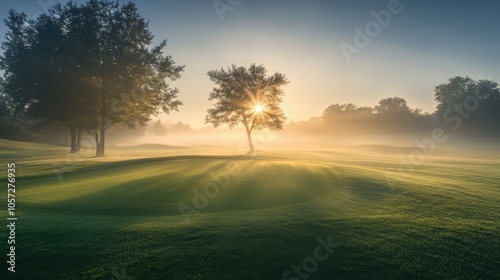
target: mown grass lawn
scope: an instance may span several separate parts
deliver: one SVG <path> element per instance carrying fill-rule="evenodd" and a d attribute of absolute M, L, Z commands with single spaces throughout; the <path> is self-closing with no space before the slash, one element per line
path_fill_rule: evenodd
<path fill-rule="evenodd" d="M 0 140 L 0 153 L 4 167 L 1 178 L 6 183 L 7 162 L 16 162 L 17 187 L 16 274 L 7 273 L 7 264 L 3 260 L 2 279 L 155 279 L 282 279 L 284 273 L 313 255 L 319 238 L 326 240 L 329 235 L 336 246 L 326 260 L 317 262 L 317 269 L 309 273 L 301 269 L 311 279 L 500 279 L 500 151 L 444 149 L 435 152 L 412 170 L 398 171 L 400 155 L 406 155 L 416 148 L 386 146 L 318 147 L 304 150 L 289 148 L 263 152 L 251 157 L 230 154 L 204 147 L 174 147 L 154 145 L 109 148 L 108 158 L 97 159 L 85 154 L 71 158 L 66 155 L 67 149 L 54 146 Z M 197 209 L 193 204 L 196 193 L 217 180 L 224 183 L 205 208 Z M 189 215 L 189 223 L 178 209 L 181 202 L 200 213 Z M 4 202 L 0 213 L 6 218 L 6 191 L 2 191 L 0 199 Z M 7 229 L 2 230 L 2 250 L 5 257 Z M 290 273 L 283 279 L 299 279 L 297 274 Z"/>

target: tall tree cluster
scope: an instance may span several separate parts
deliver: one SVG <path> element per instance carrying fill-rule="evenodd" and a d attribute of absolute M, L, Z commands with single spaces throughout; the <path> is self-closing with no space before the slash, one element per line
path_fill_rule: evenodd
<path fill-rule="evenodd" d="M 469 136 L 487 136 L 500 135 L 500 87 L 497 82 L 485 79 L 475 80 L 469 77 L 461 77 L 457 76 L 449 79 L 447 83 L 444 83 L 435 87 L 435 99 L 437 103 L 436 115 L 440 121 L 453 130 L 461 129 Z"/>
<path fill-rule="evenodd" d="M 106 0 L 91 0 L 82 6 L 72 2 L 65 5 L 58 4 L 35 20 L 28 20 L 25 14 L 11 10 L 5 22 L 9 30 L 6 35 L 6 41 L 2 45 L 4 53 L 0 58 L 0 67 L 5 73 L 4 91 L 11 97 L 13 105 L 12 123 L 16 121 L 17 115 L 21 112 L 45 122 L 67 126 L 71 132 L 71 152 L 78 151 L 82 131 L 86 130 L 94 135 L 96 143 L 96 156 L 105 156 L 105 133 L 108 128 L 115 125 L 122 125 L 132 128 L 146 125 L 152 115 L 157 115 L 162 110 L 167 113 L 183 104 L 177 98 L 178 90 L 169 86 L 166 80 L 177 80 L 184 67 L 177 65 L 171 57 L 164 55 L 165 41 L 156 46 L 152 46 L 153 36 L 148 29 L 148 24 L 132 2 L 124 5 Z"/>

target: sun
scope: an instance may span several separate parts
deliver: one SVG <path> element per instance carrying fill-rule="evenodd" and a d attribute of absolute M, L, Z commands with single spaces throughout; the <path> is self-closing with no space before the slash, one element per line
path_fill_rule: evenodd
<path fill-rule="evenodd" d="M 256 113 L 259 113 L 263 111 L 264 110 L 264 106 L 259 104 L 257 105 L 255 105 L 254 110 Z"/>

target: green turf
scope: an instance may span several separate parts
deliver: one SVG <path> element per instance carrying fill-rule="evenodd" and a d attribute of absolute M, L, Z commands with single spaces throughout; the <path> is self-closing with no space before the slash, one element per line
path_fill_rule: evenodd
<path fill-rule="evenodd" d="M 17 279 L 282 279 L 283 273 L 313 254 L 319 237 L 325 239 L 329 235 L 338 246 L 327 260 L 318 263 L 318 269 L 308 276 L 313 279 L 500 279 L 500 151 L 492 150 L 440 148 L 412 170 L 398 171 L 401 157 L 415 151 L 416 147 L 366 146 L 337 147 L 319 146 L 303 149 L 288 147 L 260 152 L 253 156 L 241 156 L 219 148 L 148 145 L 129 147 L 111 147 L 105 159 L 92 158 L 90 150 L 68 158 L 66 148 L 0 140 L 0 155 L 5 166 L 1 174 L 4 183 L 8 162 L 16 162 L 17 186 Z M 193 207 L 194 188 L 200 191 L 214 180 L 209 173 L 220 174 L 228 170 L 229 162 L 235 168 L 226 186 L 186 223 L 178 208 L 180 202 Z M 6 191 L 2 191 L 0 215 L 6 217 Z M 6 272 L 7 264 L 3 261 L 2 274 L 14 278 Z M 1 239 L 6 240 L 7 232 L 4 225 Z M 5 241 L 1 247 L 3 253 L 7 250 Z"/>

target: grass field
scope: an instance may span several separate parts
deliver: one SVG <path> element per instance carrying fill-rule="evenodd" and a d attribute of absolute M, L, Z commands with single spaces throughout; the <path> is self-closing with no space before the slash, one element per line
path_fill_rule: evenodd
<path fill-rule="evenodd" d="M 312 279 L 500 279 L 500 150 L 441 148 L 412 169 L 399 170 L 401 156 L 406 156 L 417 148 L 373 145 L 328 147 L 320 145 L 302 149 L 291 146 L 260 152 L 253 156 L 243 156 L 207 146 L 183 147 L 155 145 L 141 145 L 130 147 L 111 147 L 105 159 L 92 158 L 89 153 L 69 158 L 65 147 L 0 140 L 0 154 L 2 161 L 2 180 L 6 186 L 7 163 L 15 162 L 17 180 L 16 275 L 18 279 L 301 279 L 291 271 L 294 264 Z M 336 246 L 324 261 L 311 262 L 319 239 L 327 240 L 329 236 Z M 212 187 L 211 197 L 196 202 L 209 205 L 198 209 L 192 202 L 208 186 Z M 2 226 L 2 254 L 6 259 L 8 231 Z M 189 223 L 178 209 L 181 203 L 197 211 L 189 213 Z M 6 188 L 3 189 L 0 214 L 6 218 Z M 2 274 L 6 275 L 7 263 L 3 260 Z M 220 185 L 215 192 L 217 180 Z"/>

